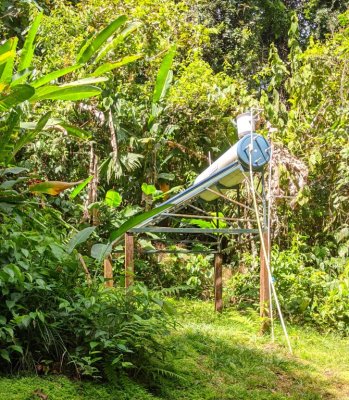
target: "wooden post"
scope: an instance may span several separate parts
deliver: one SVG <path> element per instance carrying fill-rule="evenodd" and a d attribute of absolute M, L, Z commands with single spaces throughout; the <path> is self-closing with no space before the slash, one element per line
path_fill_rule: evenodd
<path fill-rule="evenodd" d="M 132 233 L 126 233 L 125 236 L 125 287 L 127 288 L 133 285 L 134 279 L 134 237 Z"/>
<path fill-rule="evenodd" d="M 222 290 L 223 286 L 222 285 L 222 263 L 223 259 L 221 253 L 216 253 L 214 259 L 214 277 L 215 299 L 215 311 L 218 312 L 222 312 L 223 307 Z"/>
<path fill-rule="evenodd" d="M 113 287 L 113 273 L 111 260 L 108 256 L 105 260 L 104 258 L 104 272 L 105 286 L 108 287 Z"/>
<path fill-rule="evenodd" d="M 270 321 L 269 320 L 270 315 L 269 314 L 270 301 L 269 280 L 268 274 L 267 261 L 265 257 L 262 245 L 261 244 L 260 251 L 260 317 L 263 318 L 261 330 L 261 333 L 265 333 L 268 330 Z M 263 239 L 265 244 L 266 250 L 267 255 L 269 255 L 269 247 L 268 232 L 264 231 L 263 234 Z"/>

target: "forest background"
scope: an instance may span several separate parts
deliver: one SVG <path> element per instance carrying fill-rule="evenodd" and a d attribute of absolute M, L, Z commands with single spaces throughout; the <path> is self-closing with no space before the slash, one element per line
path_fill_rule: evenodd
<path fill-rule="evenodd" d="M 161 297 L 171 294 L 200 298 L 212 297 L 212 261 L 210 256 L 172 256 L 166 259 L 145 256 L 136 260 L 136 283 L 131 296 L 124 296 L 122 271 L 123 257 L 113 256 L 114 274 L 117 278 L 115 290 L 105 290 L 101 262 L 102 245 L 119 226 L 142 210 L 148 210 L 162 200 L 165 192 L 175 193 L 190 184 L 207 165 L 209 152 L 215 159 L 237 140 L 234 117 L 249 108 L 261 109 L 261 132 L 273 141 L 280 155 L 274 159 L 273 188 L 276 199 L 273 203 L 273 243 L 272 258 L 276 284 L 286 316 L 293 322 L 315 325 L 320 331 L 334 331 L 346 336 L 349 332 L 349 241 L 348 102 L 349 20 L 348 3 L 341 1 L 191 1 L 132 0 L 44 1 L 6 1 L 1 2 L 0 90 L 0 177 L 1 265 L 0 276 L 0 367 L 4 370 L 34 369 L 63 370 L 70 374 L 111 377 L 116 372 L 129 370 L 148 375 L 160 371 L 163 354 L 156 336 L 173 326 L 173 311 Z M 255 305 L 258 298 L 258 261 L 254 245 L 231 242 L 226 248 L 225 263 L 234 273 L 227 283 L 225 295 L 235 306 Z M 37 184 L 41 182 L 74 182 L 85 181 L 76 191 L 62 192 L 70 184 Z M 140 245 L 146 249 L 150 244 L 144 239 Z"/>

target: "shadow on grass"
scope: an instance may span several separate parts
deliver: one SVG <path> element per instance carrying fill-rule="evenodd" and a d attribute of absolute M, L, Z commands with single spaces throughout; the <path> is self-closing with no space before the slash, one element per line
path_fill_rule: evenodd
<path fill-rule="evenodd" d="M 272 349 L 263 351 L 246 347 L 227 338 L 223 338 L 197 331 L 176 334 L 169 340 L 168 347 L 172 355 L 168 366 L 176 373 L 183 376 L 183 380 L 163 377 L 159 379 L 159 384 L 153 393 L 165 400 L 279 400 L 283 399 L 306 400 L 335 399 L 326 386 L 328 382 L 319 380 L 318 376 L 313 375 L 307 366 L 293 359 L 277 354 Z"/>

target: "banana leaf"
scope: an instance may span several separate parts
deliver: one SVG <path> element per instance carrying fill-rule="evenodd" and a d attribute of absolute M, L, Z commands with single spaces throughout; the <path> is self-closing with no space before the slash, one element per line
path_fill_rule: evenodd
<path fill-rule="evenodd" d="M 176 50 L 176 46 L 172 46 L 168 52 L 163 59 L 160 68 L 158 72 L 155 86 L 152 101 L 152 103 L 157 103 L 161 101 L 165 96 L 168 90 L 170 82 L 172 77 L 171 70 L 173 59 L 175 55 Z"/>
<path fill-rule="evenodd" d="M 89 183 L 93 178 L 94 176 L 92 175 L 78 185 L 73 191 L 70 195 L 70 199 L 74 199 Z"/>
<path fill-rule="evenodd" d="M 35 38 L 41 22 L 43 16 L 42 12 L 37 15 L 32 24 L 29 30 L 24 43 L 19 62 L 18 68 L 19 72 L 29 67 L 32 61 L 32 60 L 34 53 L 34 44 Z"/>
<path fill-rule="evenodd" d="M 112 70 L 128 64 L 133 62 L 142 57 L 142 55 L 134 55 L 132 56 L 127 56 L 122 59 L 118 62 L 114 63 L 106 63 L 97 68 L 91 75 L 96 77 L 101 75 Z"/>
<path fill-rule="evenodd" d="M 0 55 L 3 55 L 5 53 L 11 52 L 12 56 L 8 57 L 7 58 L 6 62 L 1 64 L 0 67 L 0 82 L 9 84 L 11 82 L 13 73 L 13 69 L 15 54 L 16 47 L 18 42 L 18 38 L 10 38 L 10 39 L 0 46 Z"/>
<path fill-rule="evenodd" d="M 31 102 L 35 102 L 45 100 L 57 100 L 74 101 L 96 96 L 101 94 L 101 89 L 95 86 L 89 85 L 83 85 L 81 86 L 64 87 L 58 86 L 45 86 L 37 89 L 35 96 L 31 97 Z"/>
<path fill-rule="evenodd" d="M 53 196 L 57 195 L 63 191 L 80 184 L 83 181 L 73 182 L 72 182 L 50 181 L 45 181 L 47 182 L 42 182 L 37 184 L 31 185 L 28 190 L 34 193 L 39 193 L 48 194 Z"/>
<path fill-rule="evenodd" d="M 3 96 L 5 95 L 0 96 L 0 111 L 7 111 L 21 103 L 32 98 L 35 93 L 35 89 L 29 85 L 18 85 L 14 87 L 13 87 L 11 91 L 8 95 Z"/>
<path fill-rule="evenodd" d="M 96 62 L 100 61 L 108 52 L 114 49 L 126 39 L 127 37 L 141 26 L 141 22 L 133 22 L 129 24 L 111 41 L 112 42 L 106 44 L 99 53 L 95 61 Z"/>
<path fill-rule="evenodd" d="M 104 29 L 92 40 L 90 42 L 86 47 L 83 47 L 77 59 L 78 63 L 85 63 L 90 60 L 93 56 L 103 44 L 107 41 L 109 37 L 113 35 L 118 28 L 125 23 L 127 19 L 124 14 L 113 21 Z"/>
<path fill-rule="evenodd" d="M 31 81 L 31 86 L 35 88 L 38 88 L 50 82 L 68 74 L 82 67 L 83 64 L 77 64 L 72 66 L 55 71 L 52 72 L 32 82 Z"/>
<path fill-rule="evenodd" d="M 124 234 L 131 229 L 142 222 L 158 214 L 168 208 L 172 206 L 172 204 L 165 204 L 149 211 L 136 215 L 132 217 L 124 223 L 116 230 L 111 233 L 110 237 L 110 241 L 115 242 Z"/>

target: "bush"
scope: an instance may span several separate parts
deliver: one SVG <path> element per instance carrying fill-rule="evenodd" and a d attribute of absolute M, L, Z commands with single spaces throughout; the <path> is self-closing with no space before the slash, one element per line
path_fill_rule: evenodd
<path fill-rule="evenodd" d="M 168 254 L 160 253 L 156 256 L 149 257 L 146 259 L 140 259 L 136 261 L 136 268 L 137 278 L 145 283 L 150 287 L 154 289 L 164 289 L 165 294 L 180 293 L 191 298 L 208 298 L 212 296 L 213 280 L 213 256 L 200 254 Z M 181 249 L 173 245 L 173 250 L 179 250 Z"/>
<path fill-rule="evenodd" d="M 41 209 L 26 205 L 17 207 L 12 207 L 6 212 L 0 212 L 2 245 L 0 251 L 0 369 L 4 372 L 20 370 L 35 370 L 40 373 L 63 372 L 80 376 L 113 378 L 123 370 L 140 373 L 152 368 L 164 356 L 164 350 L 158 342 L 158 338 L 165 335 L 172 321 L 168 305 L 158 298 L 152 296 L 144 286 L 136 285 L 127 294 L 123 288 L 105 288 L 99 265 L 94 265 L 92 260 L 85 256 L 86 263 L 94 275 L 92 284 L 88 284 L 83 270 L 78 261 L 76 252 L 68 255 L 62 239 L 68 234 L 64 223 L 59 226 L 60 214 L 56 211 L 48 208 Z"/>
<path fill-rule="evenodd" d="M 289 319 L 294 322 L 315 324 L 322 330 L 339 332 L 345 335 L 349 335 L 349 305 L 347 301 L 349 293 L 349 260 L 345 258 L 331 257 L 329 248 L 317 247 L 309 248 L 300 241 L 288 250 L 280 251 L 276 245 L 273 249 L 272 254 L 273 277 L 282 309 Z M 247 273 L 243 274 L 237 273 L 229 280 L 227 292 L 235 303 L 257 303 L 259 292 L 259 268 L 249 268 Z"/>

